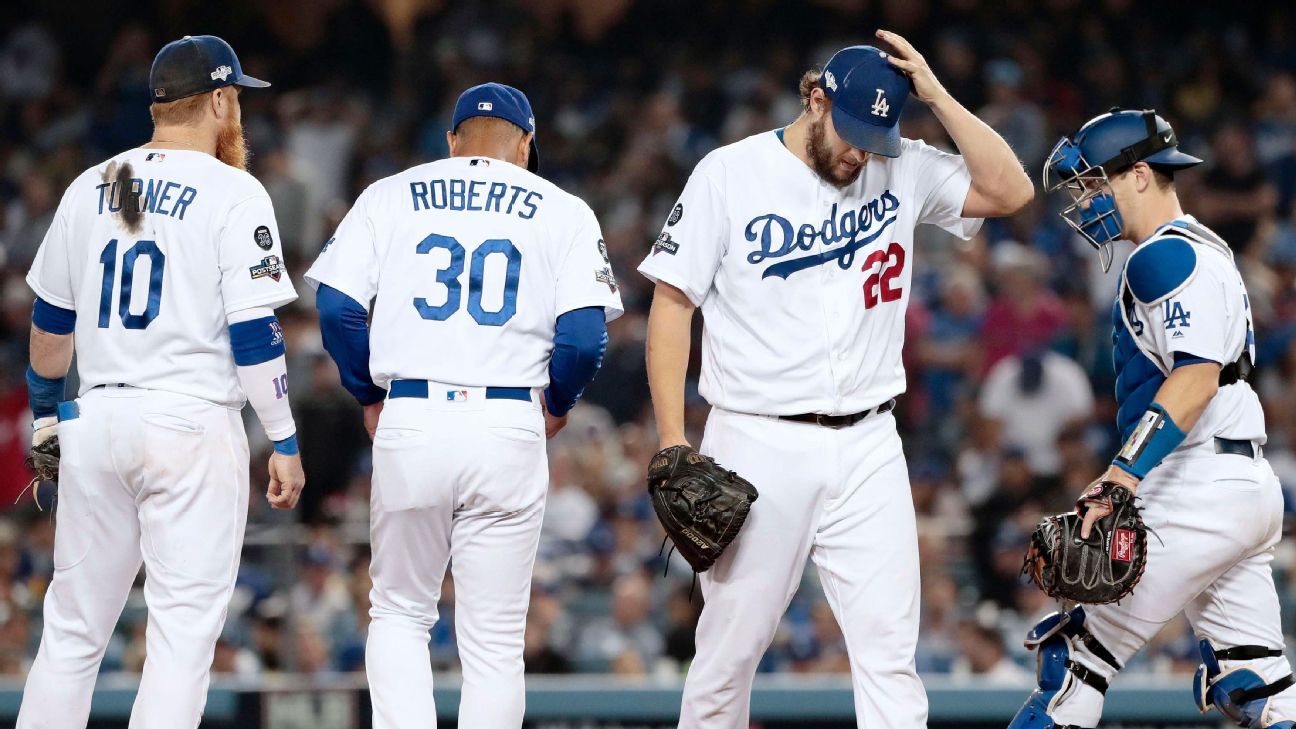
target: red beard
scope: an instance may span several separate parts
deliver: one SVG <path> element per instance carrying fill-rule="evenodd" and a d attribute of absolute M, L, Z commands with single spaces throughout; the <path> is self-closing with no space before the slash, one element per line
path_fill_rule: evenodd
<path fill-rule="evenodd" d="M 222 162 L 243 171 L 247 171 L 247 163 L 248 151 L 240 120 L 232 120 L 221 128 L 218 135 L 215 156 Z"/>

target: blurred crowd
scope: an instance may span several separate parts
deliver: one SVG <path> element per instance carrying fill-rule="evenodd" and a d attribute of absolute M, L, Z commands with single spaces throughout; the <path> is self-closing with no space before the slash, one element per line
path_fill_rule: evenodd
<path fill-rule="evenodd" d="M 598 214 L 628 312 L 612 328 L 604 368 L 550 451 L 551 486 L 525 638 L 528 671 L 678 675 L 690 659 L 700 601 L 683 560 L 667 560 L 641 478 L 656 445 L 643 366 L 649 284 L 635 272 L 695 163 L 715 146 L 789 123 L 799 111 L 795 84 L 802 71 L 884 26 L 906 36 L 924 53 L 948 90 L 1008 138 L 1034 177 L 1056 137 L 1112 106 L 1155 107 L 1174 124 L 1183 148 L 1208 162 L 1176 178 L 1186 207 L 1230 242 L 1249 287 L 1259 346 L 1257 387 L 1267 408 L 1270 459 L 1289 489 L 1296 483 L 1296 10 L 1281 3 L 1179 3 L 1170 11 L 1130 0 L 755 0 L 744 2 L 351 0 L 203 5 L 185 0 L 97 3 L 95 14 L 58 0 L 10 10 L 0 40 L 0 496 L 16 504 L 0 517 L 0 674 L 23 675 L 39 638 L 41 597 L 51 575 L 52 516 L 18 495 L 29 478 L 22 465 L 29 430 L 23 379 L 32 293 L 21 282 L 67 182 L 84 168 L 149 138 L 148 65 L 162 43 L 187 33 L 217 33 L 233 43 L 249 73 L 274 81 L 274 88 L 241 97 L 253 168 L 272 196 L 292 275 L 300 276 L 358 193 L 372 180 L 446 154 L 444 136 L 454 99 L 464 87 L 490 79 L 515 84 L 534 101 L 544 175 L 588 201 Z M 989 221 L 970 243 L 920 228 L 906 348 L 909 388 L 898 408 L 919 519 L 923 577 L 920 671 L 1027 681 L 1032 660 L 1019 645 L 1027 628 L 1054 606 L 1018 576 L 1026 538 L 1041 514 L 1065 509 L 1115 450 L 1110 311 L 1117 275 L 1102 273 L 1095 254 L 1057 218 L 1055 202 L 1041 198 L 1013 219 Z M 217 671 L 250 679 L 285 670 L 321 677 L 362 670 L 369 588 L 366 527 L 370 466 L 360 415 L 322 351 L 310 291 L 299 280 L 300 302 L 282 311 L 308 485 L 301 511 L 284 517 L 255 495 L 239 586 L 215 660 Z M 810 569 L 761 668 L 766 671 L 848 671 L 843 640 Z M 1174 622 L 1130 670 L 1188 671 L 1198 661 L 1187 625 Z M 143 604 L 134 594 L 105 660 L 105 671 L 138 671 L 143 659 Z M 438 669 L 455 668 L 453 582 L 448 578 L 431 651 Z M 903 133 L 949 149 L 949 138 L 920 102 L 909 102 Z M 1293 552 L 1283 544 L 1275 564 L 1291 636 Z M 687 421 L 696 444 L 707 411 L 691 378 Z M 253 483 L 264 483 L 264 458 L 254 458 Z M 269 451 L 252 426 L 253 450 Z"/>

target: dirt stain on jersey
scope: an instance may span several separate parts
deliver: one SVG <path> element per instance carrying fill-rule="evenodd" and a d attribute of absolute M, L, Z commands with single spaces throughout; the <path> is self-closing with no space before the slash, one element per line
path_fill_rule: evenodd
<path fill-rule="evenodd" d="M 103 181 L 111 184 L 110 194 L 116 197 L 110 201 L 110 207 L 118 208 L 117 216 L 128 233 L 140 233 L 144 216 L 140 206 L 141 187 L 133 177 L 133 168 L 129 162 L 118 163 L 112 160 L 108 165 L 102 176 Z"/>

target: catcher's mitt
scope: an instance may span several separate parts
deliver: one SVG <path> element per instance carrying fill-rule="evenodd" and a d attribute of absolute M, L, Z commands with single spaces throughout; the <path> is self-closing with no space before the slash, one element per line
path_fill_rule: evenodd
<path fill-rule="evenodd" d="M 1147 560 L 1147 530 L 1132 492 L 1124 486 L 1104 480 L 1094 485 L 1078 502 L 1077 511 L 1044 518 L 1033 532 L 1022 569 L 1048 596 L 1086 604 L 1101 604 L 1115 602 L 1129 595 L 1143 575 Z M 1101 504 L 1111 509 L 1110 513 L 1094 522 L 1088 540 L 1080 537 L 1084 513 L 1090 506 Z"/>
<path fill-rule="evenodd" d="M 668 536 L 696 572 L 706 572 L 737 535 L 747 518 L 752 504 L 758 497 L 757 491 L 751 483 L 689 447 L 680 445 L 664 449 L 652 458 L 648 472 L 648 489 L 654 509 Z"/>

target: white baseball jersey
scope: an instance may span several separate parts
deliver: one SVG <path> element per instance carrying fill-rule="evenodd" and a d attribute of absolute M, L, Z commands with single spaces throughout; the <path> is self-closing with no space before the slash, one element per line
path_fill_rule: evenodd
<path fill-rule="evenodd" d="M 127 151 L 81 174 L 66 191 L 26 280 L 30 287 L 49 304 L 77 311 L 75 337 L 81 394 L 98 385 L 116 383 L 185 394 L 232 407 L 241 407 L 245 400 L 236 372 L 229 340 L 227 314 L 254 307 L 277 307 L 297 298 L 284 266 L 277 227 L 269 195 L 254 177 L 201 152 L 142 148 Z M 134 226 L 123 219 L 123 199 L 130 205 L 131 193 L 116 181 L 121 165 L 131 165 L 130 186 L 143 214 Z"/>
<path fill-rule="evenodd" d="M 1158 387 L 1175 367 L 1176 359 L 1207 360 L 1228 366 L 1248 351 L 1254 361 L 1254 334 L 1246 288 L 1231 252 L 1220 238 L 1188 214 L 1163 226 L 1133 251 L 1122 272 L 1122 296 L 1115 310 L 1117 356 L 1119 421 L 1123 438 L 1128 437 L 1131 427 L 1150 405 Z M 1216 436 L 1265 443 L 1264 413 L 1257 395 L 1247 382 L 1221 387 L 1180 447 L 1191 448 Z M 1128 347 L 1131 340 L 1138 350 Z"/>
<path fill-rule="evenodd" d="M 906 389 L 901 357 L 905 311 L 910 293 L 914 229 L 920 223 L 935 224 L 964 239 L 973 236 L 982 221 L 960 216 L 972 180 L 962 158 L 905 138 L 900 158 L 871 157 L 855 183 L 840 189 L 823 181 L 785 146 L 776 132 L 765 132 L 715 150 L 698 164 L 640 272 L 682 290 L 705 314 L 700 392 L 714 407 L 766 416 L 804 413 L 849 414 L 877 406 Z"/>
<path fill-rule="evenodd" d="M 459 157 L 423 164 L 374 183 L 360 196 L 305 277 L 310 285 L 327 284 L 367 307 L 372 303 L 370 371 L 375 384 L 385 388 L 392 379 L 420 379 L 469 386 L 543 387 L 548 384 L 548 364 L 558 315 L 584 307 L 603 307 L 609 321 L 623 311 L 597 219 L 585 202 L 516 165 L 493 159 Z"/>

